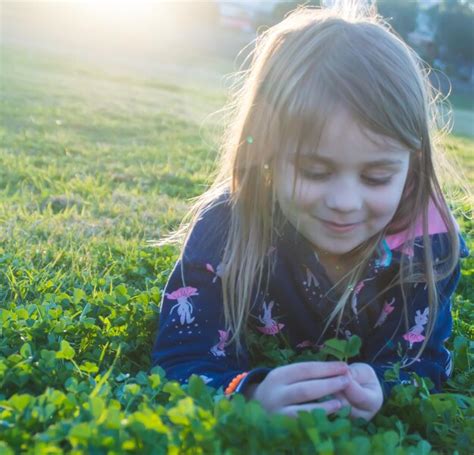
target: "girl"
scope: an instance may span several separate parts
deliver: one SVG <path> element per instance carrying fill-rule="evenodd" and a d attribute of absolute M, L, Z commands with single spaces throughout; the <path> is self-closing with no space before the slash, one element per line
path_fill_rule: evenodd
<path fill-rule="evenodd" d="M 451 298 L 460 278 L 459 258 L 468 252 L 447 205 L 434 170 L 430 88 L 418 57 L 374 14 L 362 14 L 348 7 L 336 10 L 300 8 L 260 36 L 242 88 L 237 92 L 235 117 L 227 133 L 217 179 L 190 211 L 190 223 L 173 237 L 186 234 L 184 249 L 168 280 L 162 302 L 159 328 L 152 355 L 153 364 L 164 368 L 169 378 L 185 382 L 191 374 L 200 375 L 211 387 L 224 387 L 227 396 L 239 392 L 260 402 L 267 411 L 290 415 L 320 407 L 330 414 L 349 404 L 352 416 L 371 420 L 396 382 L 385 381 L 384 371 L 398 361 L 402 368 L 400 381 L 408 381 L 410 371 L 430 378 L 438 391 L 452 370 L 451 355 L 443 345 L 452 330 Z M 285 335 L 295 350 L 319 346 L 328 338 L 358 335 L 363 340 L 358 362 L 300 362 L 274 368 L 250 368 L 246 339 L 251 332 L 270 337 Z"/>

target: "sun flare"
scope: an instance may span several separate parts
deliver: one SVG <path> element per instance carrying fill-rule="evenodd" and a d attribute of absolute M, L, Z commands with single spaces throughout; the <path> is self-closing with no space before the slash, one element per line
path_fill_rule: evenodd
<path fill-rule="evenodd" d="M 160 1 L 140 0 L 85 0 L 80 3 L 87 12 L 98 18 L 105 18 L 111 20 L 126 20 L 130 21 L 144 18 L 153 11 L 156 7 L 163 6 L 164 2 Z"/>

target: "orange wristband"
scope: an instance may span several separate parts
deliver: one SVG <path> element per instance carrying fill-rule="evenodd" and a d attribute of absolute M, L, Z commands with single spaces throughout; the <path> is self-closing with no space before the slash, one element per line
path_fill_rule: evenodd
<path fill-rule="evenodd" d="M 247 376 L 248 372 L 244 372 L 244 373 L 239 374 L 232 379 L 228 386 L 225 390 L 225 395 L 229 395 L 234 392 L 240 382 Z"/>

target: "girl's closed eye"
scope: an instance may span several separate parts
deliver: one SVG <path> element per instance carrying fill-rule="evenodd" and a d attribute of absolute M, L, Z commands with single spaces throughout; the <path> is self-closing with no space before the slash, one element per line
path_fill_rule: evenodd
<path fill-rule="evenodd" d="M 331 176 L 331 172 L 326 170 L 314 170 L 300 169 L 299 173 L 305 178 L 311 180 L 325 180 Z M 393 176 L 392 175 L 384 176 L 367 176 L 365 175 L 360 178 L 368 185 L 371 186 L 380 186 L 385 185 L 390 183 Z"/>
<path fill-rule="evenodd" d="M 363 176 L 363 181 L 370 186 L 379 186 L 386 185 L 390 183 L 392 178 L 392 174 L 388 176 L 378 177 L 367 176 Z"/>
<path fill-rule="evenodd" d="M 325 170 L 316 170 L 300 169 L 300 174 L 305 178 L 312 180 L 322 180 L 329 177 L 331 174 L 329 171 Z"/>

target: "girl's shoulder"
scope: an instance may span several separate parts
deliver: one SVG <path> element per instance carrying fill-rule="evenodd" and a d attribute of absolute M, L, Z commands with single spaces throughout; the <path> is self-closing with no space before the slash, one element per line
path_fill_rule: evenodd
<path fill-rule="evenodd" d="M 444 257 L 448 255 L 452 249 L 451 244 L 451 240 L 447 232 L 435 234 L 430 236 L 432 248 L 433 256 L 435 259 Z M 469 256 L 469 250 L 466 241 L 461 233 L 458 230 L 459 248 L 459 256 L 462 258 Z"/>
<path fill-rule="evenodd" d="M 440 232 L 442 233 L 430 234 L 430 239 L 431 255 L 433 263 L 433 267 L 438 270 L 443 270 L 444 265 L 449 259 L 454 254 L 458 253 L 460 259 L 467 257 L 470 253 L 465 240 L 461 233 L 458 231 L 459 247 L 458 252 L 454 251 L 451 236 L 446 232 Z M 414 244 L 414 251 L 412 257 L 415 266 L 420 265 L 423 270 L 427 247 L 424 244 L 423 237 L 416 237 Z"/>
<path fill-rule="evenodd" d="M 191 231 L 184 247 L 183 254 L 184 259 L 191 262 L 198 262 L 204 259 L 211 260 L 221 258 L 227 236 L 231 217 L 231 208 L 230 193 L 227 191 L 222 193 L 203 208 L 199 213 L 194 225 L 190 226 Z"/>

